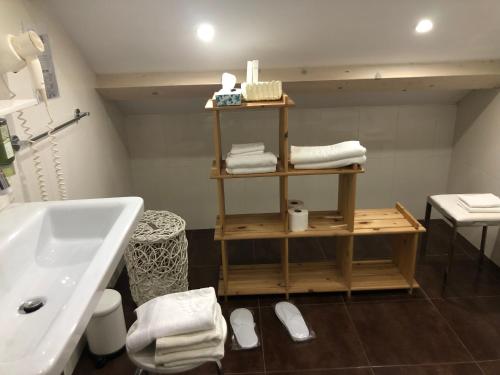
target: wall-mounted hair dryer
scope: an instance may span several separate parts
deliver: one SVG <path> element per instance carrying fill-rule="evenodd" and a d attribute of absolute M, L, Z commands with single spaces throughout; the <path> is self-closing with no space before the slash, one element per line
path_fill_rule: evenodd
<path fill-rule="evenodd" d="M 47 102 L 47 97 L 42 69 L 38 57 L 44 50 L 44 46 L 43 42 L 36 32 L 32 31 L 28 31 L 16 36 L 8 34 L 6 42 L 11 53 L 2 54 L 0 58 L 0 74 L 11 72 L 16 73 L 26 66 L 29 71 L 33 86 L 39 101 Z"/>

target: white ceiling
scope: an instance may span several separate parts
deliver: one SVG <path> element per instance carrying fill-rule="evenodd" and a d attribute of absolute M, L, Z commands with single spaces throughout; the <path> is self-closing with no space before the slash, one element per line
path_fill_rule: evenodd
<path fill-rule="evenodd" d="M 259 58 L 262 68 L 324 66 L 330 65 L 452 61 L 500 58 L 500 0 L 253 0 L 249 1 L 225 0 L 46 0 L 54 11 L 97 73 L 225 70 L 245 67 L 246 59 Z M 202 22 L 210 22 L 216 27 L 216 37 L 210 45 L 196 39 L 196 25 Z M 436 27 L 430 34 L 418 35 L 413 31 L 417 21 L 424 17 L 432 18 Z"/>

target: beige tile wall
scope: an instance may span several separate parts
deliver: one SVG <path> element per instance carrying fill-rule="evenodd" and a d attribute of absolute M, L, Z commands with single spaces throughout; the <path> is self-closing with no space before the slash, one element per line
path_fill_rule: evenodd
<path fill-rule="evenodd" d="M 290 144 L 304 145 L 327 144 L 358 138 L 368 149 L 366 172 L 358 178 L 358 207 L 376 207 L 393 206 L 398 199 L 418 217 L 422 217 L 427 194 L 445 193 L 452 150 L 456 105 L 427 105 L 409 106 L 350 107 L 309 109 L 295 108 L 289 111 Z M 190 228 L 213 228 L 216 211 L 215 183 L 208 178 L 212 157 L 211 114 L 201 113 L 150 115 L 130 115 L 125 119 L 131 160 L 134 194 L 144 196 L 147 208 L 172 210 L 186 219 Z M 277 113 L 270 111 L 253 111 L 244 113 L 231 112 L 223 114 L 223 151 L 227 153 L 232 143 L 264 141 L 268 149 L 274 152 L 278 150 L 277 125 Z M 274 178 L 240 179 L 227 182 L 228 212 L 266 212 L 278 210 L 278 181 Z M 323 209 L 336 207 L 336 176 L 290 177 L 290 197 L 304 200 L 310 209 Z"/>

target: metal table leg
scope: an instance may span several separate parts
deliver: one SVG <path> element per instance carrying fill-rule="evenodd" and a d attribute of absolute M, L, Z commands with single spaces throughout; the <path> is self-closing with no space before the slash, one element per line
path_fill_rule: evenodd
<path fill-rule="evenodd" d="M 487 235 L 487 231 L 488 227 L 487 226 L 483 226 L 482 229 L 482 233 L 480 247 L 480 252 L 479 257 L 478 268 L 480 269 L 484 260 L 485 253 L 486 239 Z"/>
<path fill-rule="evenodd" d="M 426 208 L 424 225 L 427 231 L 423 233 L 422 238 L 420 253 L 420 258 L 422 259 L 425 257 L 427 248 L 427 242 L 429 231 L 431 214 L 432 208 L 432 204 L 428 201 L 427 200 Z"/>
<path fill-rule="evenodd" d="M 450 243 L 450 247 L 448 257 L 448 263 L 447 267 L 445 271 L 444 280 L 444 285 L 446 285 L 447 281 L 448 278 L 451 271 L 452 264 L 453 260 L 455 244 L 457 235 L 457 227 L 455 223 L 453 223 L 453 230 L 452 237 Z"/>

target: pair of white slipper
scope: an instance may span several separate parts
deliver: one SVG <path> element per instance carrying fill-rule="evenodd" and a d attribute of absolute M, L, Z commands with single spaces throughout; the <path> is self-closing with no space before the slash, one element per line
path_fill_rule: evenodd
<path fill-rule="evenodd" d="M 252 313 L 246 308 L 234 309 L 230 316 L 230 323 L 237 342 L 242 349 L 249 349 L 258 346 L 258 337 L 255 331 L 255 324 Z M 295 341 L 304 341 L 310 338 L 310 332 L 300 312 L 296 306 L 288 302 L 280 302 L 275 305 L 275 313 L 287 330 L 291 337 Z"/>

